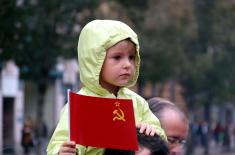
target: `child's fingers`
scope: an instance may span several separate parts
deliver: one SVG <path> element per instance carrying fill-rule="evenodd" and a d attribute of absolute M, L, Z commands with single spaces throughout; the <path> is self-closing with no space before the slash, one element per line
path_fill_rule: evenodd
<path fill-rule="evenodd" d="M 156 133 L 155 129 L 152 129 L 151 133 L 150 131 L 150 136 L 154 136 L 157 132 Z"/>
<path fill-rule="evenodd" d="M 76 149 L 74 148 L 64 147 L 60 149 L 60 154 L 63 154 L 61 153 L 66 154 L 76 154 Z"/>
<path fill-rule="evenodd" d="M 146 135 L 150 136 L 154 136 L 156 133 L 157 135 L 157 133 L 154 127 L 153 126 L 146 123 L 137 123 L 136 127 L 137 125 L 137 128 L 141 129 L 139 131 L 140 133 L 144 133 Z"/>
<path fill-rule="evenodd" d="M 76 145 L 74 141 L 68 142 L 67 141 L 63 143 L 62 146 L 64 147 L 68 147 L 75 148 Z"/>
<path fill-rule="evenodd" d="M 146 131 L 147 125 L 146 123 L 140 123 L 139 128 L 140 128 L 139 132 L 142 133 L 144 133 L 145 129 Z"/>
<path fill-rule="evenodd" d="M 147 124 L 145 134 L 149 136 L 154 136 L 155 134 L 155 130 L 151 125 Z"/>
<path fill-rule="evenodd" d="M 136 123 L 136 127 L 139 128 L 141 127 L 141 123 Z"/>
<path fill-rule="evenodd" d="M 149 136 L 151 131 L 151 126 L 147 124 L 146 125 L 145 135 Z"/>
<path fill-rule="evenodd" d="M 59 153 L 61 155 L 75 155 L 76 153 L 76 146 L 75 142 L 71 141 L 73 142 L 64 142 L 60 148 Z"/>
<path fill-rule="evenodd" d="M 155 134 L 159 136 L 161 135 L 161 131 L 159 130 L 155 130 Z"/>
<path fill-rule="evenodd" d="M 59 152 L 59 155 L 75 155 L 76 153 L 76 149 L 75 148 L 63 147 L 62 147 Z"/>

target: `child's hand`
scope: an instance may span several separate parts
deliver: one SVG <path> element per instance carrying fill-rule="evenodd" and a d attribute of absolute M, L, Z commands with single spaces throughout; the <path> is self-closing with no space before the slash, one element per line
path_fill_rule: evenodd
<path fill-rule="evenodd" d="M 59 151 L 59 155 L 76 155 L 76 145 L 74 141 L 69 142 L 68 141 L 64 142 L 61 146 Z"/>
<path fill-rule="evenodd" d="M 151 136 L 155 136 L 153 135 L 157 134 L 156 129 L 151 125 L 146 123 L 140 122 L 142 123 L 137 123 L 136 127 L 140 129 L 139 131 L 140 133 L 144 133 L 146 135 Z"/>

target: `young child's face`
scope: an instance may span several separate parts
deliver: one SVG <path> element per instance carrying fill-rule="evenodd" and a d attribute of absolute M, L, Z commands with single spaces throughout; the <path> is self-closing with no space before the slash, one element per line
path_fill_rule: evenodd
<path fill-rule="evenodd" d="M 135 65 L 136 49 L 135 45 L 129 40 L 123 40 L 108 49 L 106 55 L 101 71 L 100 79 L 100 83 L 102 87 L 106 89 L 112 93 L 116 93 L 118 91 L 118 87 L 120 87 L 125 86 L 134 75 L 136 69 Z"/>

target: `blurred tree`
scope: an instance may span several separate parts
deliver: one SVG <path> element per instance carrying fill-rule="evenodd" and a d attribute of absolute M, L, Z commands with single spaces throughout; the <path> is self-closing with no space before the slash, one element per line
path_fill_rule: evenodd
<path fill-rule="evenodd" d="M 73 0 L 68 3 L 66 0 L 34 0 L 30 1 L 12 0 L 1 0 L 0 3 L 1 8 L 0 15 L 0 30 L 1 28 L 0 37 L 0 62 L 4 62 L 5 60 L 12 59 L 20 66 L 21 78 L 33 81 L 37 86 L 38 94 L 37 121 L 41 121 L 43 114 L 45 93 L 50 82 L 52 82 L 52 77 L 50 73 L 56 63 L 57 58 L 58 56 L 69 57 L 76 56 L 76 50 L 78 33 L 80 32 L 80 27 L 89 20 L 93 18 L 92 12 L 90 10 L 97 5 L 97 0 L 83 0 L 81 1 Z"/>
<path fill-rule="evenodd" d="M 70 4 L 63 0 L 55 1 L 51 0 L 33 1 L 28 1 L 2 0 L 1 5 L 0 20 L 1 18 L 0 47 L 1 51 L 0 56 L 1 62 L 8 59 L 14 59 L 21 69 L 21 78 L 35 81 L 38 87 L 38 91 L 41 96 L 39 99 L 39 107 L 43 107 L 43 100 L 45 91 L 51 78 L 50 73 L 56 62 L 57 57 L 60 55 L 67 57 L 76 56 L 77 36 L 80 31 L 80 27 L 84 25 L 88 20 L 92 19 L 92 15 L 89 10 L 96 6 L 97 0 L 81 1 L 72 0 Z M 38 108 L 40 117 L 42 112 L 42 108 Z"/>
<path fill-rule="evenodd" d="M 140 82 L 150 81 L 157 82 L 172 79 L 180 81 L 183 85 L 186 99 L 191 106 L 195 103 L 200 103 L 208 106 L 208 103 L 222 103 L 226 101 L 230 102 L 234 100 L 232 96 L 234 92 L 233 76 L 234 72 L 232 68 L 235 64 L 231 60 L 233 55 L 234 43 L 234 26 L 233 22 L 234 14 L 234 1 L 229 1 L 209 0 L 205 1 L 201 0 L 192 1 L 178 0 L 180 1 L 147 0 L 144 4 L 138 3 L 132 4 L 128 2 L 121 2 L 132 22 L 139 35 L 142 58 L 142 68 L 140 78 Z"/>
<path fill-rule="evenodd" d="M 213 18 L 215 22 L 215 24 L 213 24 L 213 37 L 214 45 L 213 50 L 216 55 L 218 60 L 216 66 L 219 76 L 221 83 L 220 81 L 221 84 L 219 88 L 219 92 L 220 102 L 224 101 L 225 102 L 233 102 L 234 104 L 235 99 L 233 93 L 234 95 L 235 89 L 235 73 L 234 69 L 235 63 L 233 60 L 234 56 L 235 58 L 235 53 L 233 52 L 235 49 L 235 25 L 233 21 L 235 20 L 235 15 L 234 8 L 235 10 L 235 5 L 234 1 L 221 1 L 217 0 L 215 4 L 216 6 L 214 12 L 217 12 L 215 13 Z"/>
<path fill-rule="evenodd" d="M 159 82 L 163 82 L 169 80 L 178 80 L 177 78 L 183 65 L 182 63 L 185 58 L 185 42 L 190 38 L 195 38 L 195 21 L 192 10 L 192 1 L 180 0 L 178 1 L 148 0 L 147 6 L 143 9 L 139 10 L 133 7 L 128 9 L 131 18 L 134 22 L 136 27 L 135 27 L 139 33 L 139 37 L 141 45 L 142 62 L 142 66 L 140 78 L 139 82 L 143 83 L 146 81 Z"/>
<path fill-rule="evenodd" d="M 15 0 L 1 0 L 0 3 L 1 8 L 0 13 L 0 22 L 1 20 L 0 27 L 1 31 L 0 32 L 0 47 L 1 53 L 0 51 L 1 58 L 0 56 L 1 60 L 3 57 L 7 59 L 9 59 L 11 54 L 10 54 L 16 47 L 11 45 L 18 43 L 17 42 L 16 40 L 18 37 L 16 30 L 17 32 L 17 25 L 14 24 L 18 14 L 17 10 L 15 6 Z M 7 52 L 3 52 L 5 48 Z"/>
<path fill-rule="evenodd" d="M 133 28 L 139 36 L 142 59 L 141 73 L 139 81 L 142 85 L 145 81 L 160 82 L 167 80 L 172 80 L 180 81 L 184 88 L 185 96 L 189 104 L 194 106 L 197 103 L 208 104 L 209 102 L 218 103 L 229 102 L 234 101 L 234 79 L 235 75 L 233 67 L 235 65 L 233 60 L 234 56 L 235 42 L 235 27 L 233 22 L 235 18 L 234 5 L 234 1 L 206 0 L 174 0 L 168 1 L 160 0 L 132 1 L 134 0 L 126 1 L 114 0 L 110 1 L 104 0 L 73 0 L 68 2 L 64 0 L 52 1 L 54 0 L 28 1 L 1 0 L 0 22 L 0 60 L 1 62 L 7 59 L 14 59 L 21 68 L 21 72 L 22 78 L 32 80 L 37 82 L 39 92 L 44 96 L 45 90 L 51 78 L 50 72 L 54 65 L 59 54 L 65 57 L 76 56 L 77 36 L 81 29 L 88 21 L 95 18 L 104 19 L 117 19 L 125 22 Z M 43 100 L 39 100 L 39 105 L 43 105 Z"/>
<path fill-rule="evenodd" d="M 195 103 L 202 103 L 205 107 L 205 119 L 210 121 L 210 116 L 209 116 L 211 104 L 222 104 L 227 102 L 234 103 L 234 98 L 232 94 L 234 94 L 234 70 L 233 68 L 235 64 L 232 60 L 234 47 L 234 24 L 232 21 L 235 17 L 234 10 L 234 6 L 232 1 L 228 1 L 210 0 L 206 1 L 200 0 L 196 0 L 194 4 L 194 8 L 195 12 L 197 27 L 197 38 L 189 40 L 185 47 L 188 51 L 185 55 L 187 59 L 185 59 L 184 64 L 182 71 L 182 76 L 180 77 L 181 81 L 184 86 L 185 90 L 185 95 L 190 106 L 195 106 Z"/>
<path fill-rule="evenodd" d="M 187 80 L 182 82 L 184 85 L 187 98 L 191 98 L 188 103 L 192 104 L 191 105 L 195 103 L 196 96 L 202 100 L 196 101 L 199 103 L 204 103 L 205 107 L 205 114 L 206 120 L 210 121 L 209 115 L 210 105 L 212 101 L 213 103 L 213 95 L 214 97 L 213 86 L 215 85 L 210 85 L 209 81 L 211 81 L 216 80 L 211 73 L 210 75 L 207 73 L 211 72 L 212 67 L 213 63 L 213 57 L 211 58 L 210 54 L 208 54 L 209 50 L 212 45 L 212 23 L 213 25 L 212 17 L 211 19 L 214 7 L 214 0 L 202 1 L 204 0 L 194 0 L 193 6 L 194 12 L 196 18 L 197 30 L 197 38 L 193 41 L 196 46 L 196 47 L 192 52 L 191 50 L 190 54 L 193 52 L 197 52 L 197 55 L 193 54 L 195 58 L 189 56 L 187 59 L 189 59 L 190 65 L 188 66 L 186 79 Z M 208 99 L 206 98 L 210 98 L 210 102 Z M 198 67 L 197 69 L 196 71 L 196 67 Z M 189 83 L 192 82 L 192 84 Z"/>

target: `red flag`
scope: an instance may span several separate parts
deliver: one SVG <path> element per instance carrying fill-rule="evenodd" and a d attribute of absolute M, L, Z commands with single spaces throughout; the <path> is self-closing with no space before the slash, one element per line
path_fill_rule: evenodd
<path fill-rule="evenodd" d="M 104 98 L 88 96 L 80 95 L 72 92 L 71 91 L 69 95 L 70 105 L 70 139 L 78 144 L 86 146 L 92 146 L 102 148 L 109 148 L 129 150 L 138 150 L 138 146 L 134 115 L 132 100 L 124 99 L 108 98 Z"/>

